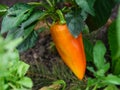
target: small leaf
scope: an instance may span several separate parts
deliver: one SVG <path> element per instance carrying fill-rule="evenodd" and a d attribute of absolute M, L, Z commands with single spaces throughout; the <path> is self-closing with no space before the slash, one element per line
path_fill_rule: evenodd
<path fill-rule="evenodd" d="M 106 49 L 104 45 L 101 41 L 97 41 L 93 49 L 93 53 L 94 63 L 98 70 L 104 67 L 102 66 L 105 64 L 105 60 L 104 56 L 106 52 Z"/>
<path fill-rule="evenodd" d="M 16 82 L 21 85 L 22 85 L 27 88 L 32 88 L 33 84 L 31 79 L 27 77 L 24 77 L 22 78 L 18 81 Z"/>
<path fill-rule="evenodd" d="M 73 12 L 71 13 L 69 13 L 65 15 L 68 27 L 71 33 L 74 37 L 77 37 L 83 29 L 84 27 L 84 22 L 82 18 L 79 14 L 80 13 Z"/>
<path fill-rule="evenodd" d="M 109 75 L 103 79 L 103 83 L 104 82 L 109 84 L 120 85 L 120 77 L 118 77 L 114 75 Z"/>
<path fill-rule="evenodd" d="M 93 67 L 91 67 L 87 66 L 87 69 L 94 74 L 95 74 L 95 71 Z"/>
<path fill-rule="evenodd" d="M 29 67 L 29 65 L 23 62 L 19 61 L 17 68 L 17 73 L 20 78 L 26 74 Z"/>
<path fill-rule="evenodd" d="M 99 69 L 101 70 L 97 70 L 96 73 L 96 78 L 97 76 L 100 77 L 104 77 L 105 72 L 104 71 L 103 69 Z"/>
<path fill-rule="evenodd" d="M 90 87 L 95 85 L 95 83 L 96 85 L 98 80 L 95 78 L 96 79 L 91 78 L 88 78 L 87 86 Z"/>
<path fill-rule="evenodd" d="M 59 80 L 52 83 L 55 84 L 59 84 L 63 85 L 63 86 L 62 90 L 65 90 L 66 85 L 65 81 L 61 80 Z"/>

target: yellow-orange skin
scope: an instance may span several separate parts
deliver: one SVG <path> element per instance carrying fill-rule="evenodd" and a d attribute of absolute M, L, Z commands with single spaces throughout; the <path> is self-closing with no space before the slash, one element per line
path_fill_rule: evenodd
<path fill-rule="evenodd" d="M 84 49 L 82 38 L 82 34 L 81 34 L 76 38 L 73 37 L 69 31 L 67 25 L 65 24 L 62 25 L 62 24 L 55 23 L 57 24 L 53 24 L 50 29 L 53 40 L 58 51 L 58 52 L 65 63 L 72 71 L 80 80 L 82 80 L 84 76 L 86 68 L 86 59 Z"/>

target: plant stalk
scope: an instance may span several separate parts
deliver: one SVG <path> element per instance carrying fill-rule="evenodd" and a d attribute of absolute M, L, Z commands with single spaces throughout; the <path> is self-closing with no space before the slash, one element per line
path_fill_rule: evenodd
<path fill-rule="evenodd" d="M 56 12 L 58 14 L 60 21 L 59 23 L 61 24 L 65 24 L 66 22 L 66 21 L 61 10 L 58 9 Z"/>

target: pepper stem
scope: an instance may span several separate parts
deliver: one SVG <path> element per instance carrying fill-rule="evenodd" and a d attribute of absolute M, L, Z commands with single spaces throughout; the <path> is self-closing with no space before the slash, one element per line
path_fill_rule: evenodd
<path fill-rule="evenodd" d="M 56 13 L 59 15 L 60 21 L 59 23 L 61 24 L 65 24 L 66 22 L 66 21 L 61 10 L 57 9 L 59 10 L 56 10 Z"/>

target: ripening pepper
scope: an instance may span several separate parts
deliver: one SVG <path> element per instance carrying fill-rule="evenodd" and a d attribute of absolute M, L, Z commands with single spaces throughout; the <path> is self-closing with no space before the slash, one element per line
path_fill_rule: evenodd
<path fill-rule="evenodd" d="M 72 71 L 80 80 L 82 80 L 84 76 L 86 68 L 86 59 L 84 49 L 82 38 L 82 33 L 80 33 L 80 34 L 77 38 L 73 37 L 71 33 L 70 33 L 68 28 L 66 24 L 59 24 L 58 22 L 54 24 L 53 24 L 50 29 L 51 35 L 56 47 L 59 54 L 65 63 Z"/>

